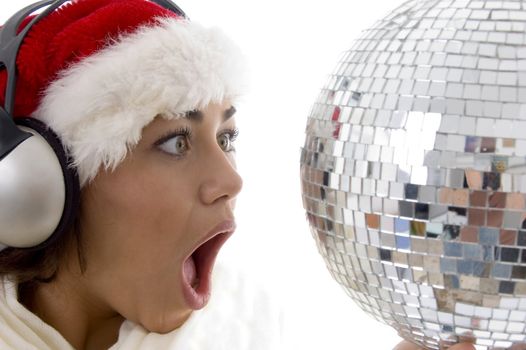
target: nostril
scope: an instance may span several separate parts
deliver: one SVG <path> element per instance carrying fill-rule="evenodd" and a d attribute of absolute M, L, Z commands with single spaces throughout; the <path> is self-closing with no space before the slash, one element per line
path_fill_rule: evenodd
<path fill-rule="evenodd" d="M 221 199 L 232 199 L 236 197 L 242 189 L 243 181 L 241 177 L 235 169 L 230 166 L 228 170 L 218 168 L 206 170 L 203 171 L 204 176 L 199 190 L 199 194 L 203 202 L 209 204 Z"/>

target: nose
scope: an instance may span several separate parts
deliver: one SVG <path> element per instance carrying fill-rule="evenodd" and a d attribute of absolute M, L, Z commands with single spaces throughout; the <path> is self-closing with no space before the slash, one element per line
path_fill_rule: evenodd
<path fill-rule="evenodd" d="M 229 155 L 216 145 L 209 153 L 205 164 L 202 168 L 202 180 L 199 189 L 199 195 L 204 204 L 212 204 L 217 201 L 223 199 L 234 202 L 234 199 L 241 190 L 243 182 L 241 177 L 236 169 L 234 157 Z"/>

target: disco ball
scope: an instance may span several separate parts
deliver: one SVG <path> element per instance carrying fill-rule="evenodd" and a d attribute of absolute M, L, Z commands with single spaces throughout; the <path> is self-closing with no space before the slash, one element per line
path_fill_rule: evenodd
<path fill-rule="evenodd" d="M 314 104 L 307 122 L 305 143 L 301 153 L 302 198 L 312 234 L 331 274 L 362 309 L 376 318 L 392 326 L 405 338 L 429 349 L 449 346 L 465 336 L 474 337 L 478 349 L 502 349 L 526 342 L 526 13 L 526 1 L 442 0 L 412 1 L 405 3 L 363 33 L 343 55 Z"/>

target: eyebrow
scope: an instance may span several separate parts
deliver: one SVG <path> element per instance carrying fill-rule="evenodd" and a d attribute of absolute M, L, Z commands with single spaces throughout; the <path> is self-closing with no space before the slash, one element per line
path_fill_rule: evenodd
<path fill-rule="evenodd" d="M 204 117 L 202 112 L 198 110 L 193 110 L 185 113 L 185 118 L 187 118 L 192 121 L 197 121 L 195 122 L 201 123 Z M 231 107 L 223 112 L 223 122 L 225 122 L 231 118 L 236 112 L 236 108 L 232 105 Z"/>

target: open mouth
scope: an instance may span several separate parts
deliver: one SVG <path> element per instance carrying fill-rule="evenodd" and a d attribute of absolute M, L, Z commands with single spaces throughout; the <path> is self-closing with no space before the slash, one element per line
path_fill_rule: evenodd
<path fill-rule="evenodd" d="M 186 301 L 192 309 L 197 310 L 203 308 L 207 303 L 210 297 L 211 289 L 211 276 L 216 258 L 220 249 L 233 232 L 224 232 L 216 235 L 195 249 L 191 255 L 183 262 L 183 289 Z"/>

